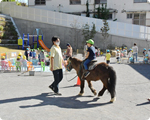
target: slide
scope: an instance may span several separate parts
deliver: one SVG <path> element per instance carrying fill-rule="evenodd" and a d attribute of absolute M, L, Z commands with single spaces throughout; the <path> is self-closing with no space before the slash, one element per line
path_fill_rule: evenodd
<path fill-rule="evenodd" d="M 43 49 L 49 52 L 50 52 L 50 49 L 46 47 L 46 46 L 42 40 L 39 40 L 39 43 Z"/>

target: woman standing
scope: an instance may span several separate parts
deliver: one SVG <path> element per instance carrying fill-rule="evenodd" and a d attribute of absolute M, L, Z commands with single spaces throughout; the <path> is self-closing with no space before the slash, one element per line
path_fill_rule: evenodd
<path fill-rule="evenodd" d="M 67 46 L 66 59 L 69 59 L 67 58 L 72 57 L 72 48 L 70 44 L 68 43 L 67 42 Z"/>
<path fill-rule="evenodd" d="M 57 95 L 61 95 L 61 93 L 59 93 L 59 88 L 58 86 L 61 81 L 63 78 L 62 63 L 64 64 L 64 61 L 62 55 L 61 49 L 59 45 L 60 45 L 60 39 L 58 37 L 54 36 L 53 38 L 52 36 L 52 40 L 53 46 L 51 48 L 51 53 L 50 58 L 51 56 L 50 61 L 51 59 L 50 64 L 50 69 L 53 73 L 54 78 L 54 82 L 48 87 Z"/>

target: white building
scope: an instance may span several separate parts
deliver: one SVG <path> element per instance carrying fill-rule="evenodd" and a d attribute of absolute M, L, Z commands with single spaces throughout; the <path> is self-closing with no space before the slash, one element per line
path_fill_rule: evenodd
<path fill-rule="evenodd" d="M 99 5 L 99 3 L 103 3 L 106 4 L 107 2 L 107 8 L 108 8 L 110 12 L 109 19 L 114 20 L 116 19 L 118 22 L 122 22 L 134 24 L 150 26 L 150 3 L 147 1 L 150 1 L 150 0 L 88 0 L 89 1 L 89 6 L 90 14 L 91 18 L 93 16 L 94 8 L 97 8 Z M 62 12 L 79 15 L 85 16 L 86 14 L 86 0 L 29 0 L 29 6 L 48 10 Z"/>
<path fill-rule="evenodd" d="M 118 19 L 116 20 L 120 22 L 131 23 L 141 25 L 143 25 L 150 26 L 150 5 L 149 0 L 108 0 L 107 4 L 108 8 L 113 8 L 117 9 L 117 13 L 114 13 L 114 17 Z"/>

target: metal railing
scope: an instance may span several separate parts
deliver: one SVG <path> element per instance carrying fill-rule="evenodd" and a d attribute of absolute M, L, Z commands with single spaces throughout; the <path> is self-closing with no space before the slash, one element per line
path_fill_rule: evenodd
<path fill-rule="evenodd" d="M 99 28 L 103 27 L 103 22 L 101 19 L 89 18 L 86 17 L 73 15 L 62 13 L 51 11 L 36 8 L 28 7 L 18 6 L 13 2 L 3 2 L 1 3 L 0 4 L 0 10 L 2 13 L 10 15 L 12 17 L 27 20 L 33 21 L 50 24 L 67 27 L 71 27 L 76 24 L 77 28 L 78 29 L 82 29 L 82 26 L 86 24 L 88 24 L 92 27 L 93 22 L 94 23 L 96 27 L 97 32 L 101 32 Z M 146 40 L 150 40 L 150 27 L 143 26 L 130 24 L 118 22 L 110 21 L 108 19 L 109 29 L 110 27 L 109 34 L 126 37 L 139 39 Z"/>

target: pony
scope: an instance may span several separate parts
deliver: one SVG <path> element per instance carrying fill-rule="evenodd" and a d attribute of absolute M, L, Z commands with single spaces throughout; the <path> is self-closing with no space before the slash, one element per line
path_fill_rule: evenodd
<path fill-rule="evenodd" d="M 94 95 L 97 95 L 97 93 L 95 89 L 93 87 L 91 81 L 96 81 L 101 80 L 103 84 L 103 87 L 98 94 L 98 97 L 103 96 L 103 95 L 106 90 L 106 88 L 109 92 L 111 96 L 111 98 L 110 102 L 112 102 L 116 101 L 116 93 L 115 89 L 116 85 L 116 73 L 113 69 L 112 67 L 107 64 L 103 62 L 102 63 L 98 63 L 94 69 L 93 70 L 89 70 L 90 72 L 89 76 L 87 76 L 86 80 L 90 89 Z M 85 80 L 82 80 L 81 74 L 82 75 L 84 71 L 84 70 L 81 66 L 83 62 L 84 61 L 78 60 L 80 59 L 69 57 L 71 58 L 68 58 L 66 67 L 68 71 L 72 71 L 70 70 L 75 69 L 79 78 L 80 78 L 81 82 L 80 89 L 80 93 L 77 95 L 82 96 L 84 93 L 84 88 Z"/>

